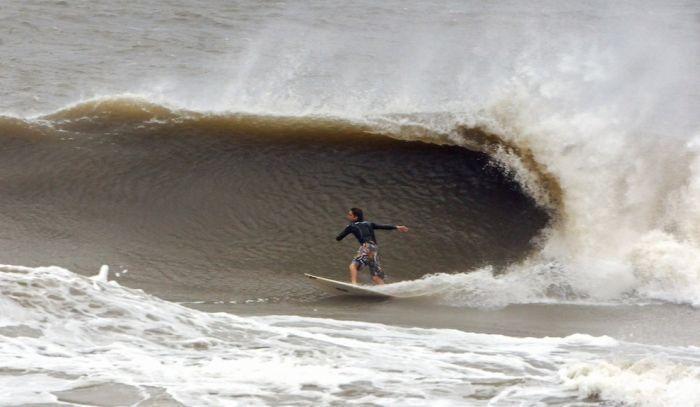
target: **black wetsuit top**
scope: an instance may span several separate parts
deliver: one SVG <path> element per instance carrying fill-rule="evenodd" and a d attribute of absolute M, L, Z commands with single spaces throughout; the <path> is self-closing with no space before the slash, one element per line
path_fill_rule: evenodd
<path fill-rule="evenodd" d="M 361 222 L 354 222 L 349 224 L 336 238 L 338 242 L 351 233 L 356 237 L 360 244 L 371 242 L 376 244 L 377 242 L 374 232 L 375 229 L 392 230 L 398 227 L 394 225 L 385 225 L 365 221 Z"/>

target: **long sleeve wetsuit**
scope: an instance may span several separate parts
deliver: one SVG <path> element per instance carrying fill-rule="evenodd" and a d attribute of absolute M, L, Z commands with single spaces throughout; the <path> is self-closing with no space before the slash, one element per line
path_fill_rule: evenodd
<path fill-rule="evenodd" d="M 397 225 L 390 225 L 380 224 L 365 221 L 361 222 L 354 222 L 349 224 L 336 238 L 338 242 L 351 233 L 355 236 L 360 244 L 363 244 L 369 242 L 377 243 L 377 241 L 374 232 L 375 229 L 384 230 L 392 230 L 397 229 Z"/>

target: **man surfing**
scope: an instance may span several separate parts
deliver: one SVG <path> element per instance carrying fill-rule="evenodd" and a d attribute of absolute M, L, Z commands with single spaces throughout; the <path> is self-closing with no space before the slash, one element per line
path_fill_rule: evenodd
<path fill-rule="evenodd" d="M 401 225 L 385 225 L 364 221 L 363 209 L 352 207 L 347 214 L 347 219 L 351 222 L 335 239 L 340 242 L 346 236 L 351 233 L 355 236 L 360 244 L 357 255 L 352 261 L 349 266 L 351 281 L 352 284 L 357 284 L 357 279 L 358 271 L 365 266 L 369 267 L 372 280 L 374 284 L 384 284 L 385 275 L 381 269 L 378 257 L 378 247 L 375 235 L 373 230 L 398 230 L 402 232 L 408 232 L 408 227 Z"/>

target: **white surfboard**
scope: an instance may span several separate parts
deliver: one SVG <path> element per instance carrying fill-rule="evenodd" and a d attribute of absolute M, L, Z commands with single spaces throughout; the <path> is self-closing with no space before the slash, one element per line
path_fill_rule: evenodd
<path fill-rule="evenodd" d="M 311 282 L 321 289 L 331 294 L 340 295 L 358 296 L 380 298 L 393 298 L 393 295 L 386 294 L 367 286 L 360 286 L 334 280 L 309 274 L 304 275 L 311 280 Z"/>

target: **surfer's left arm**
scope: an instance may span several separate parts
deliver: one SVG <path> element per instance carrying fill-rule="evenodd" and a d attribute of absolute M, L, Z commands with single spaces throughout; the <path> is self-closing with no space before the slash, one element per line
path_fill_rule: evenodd
<path fill-rule="evenodd" d="M 402 232 L 406 232 L 409 230 L 407 226 L 401 225 L 391 225 L 372 223 L 372 225 L 374 229 L 383 230 L 398 230 Z"/>

